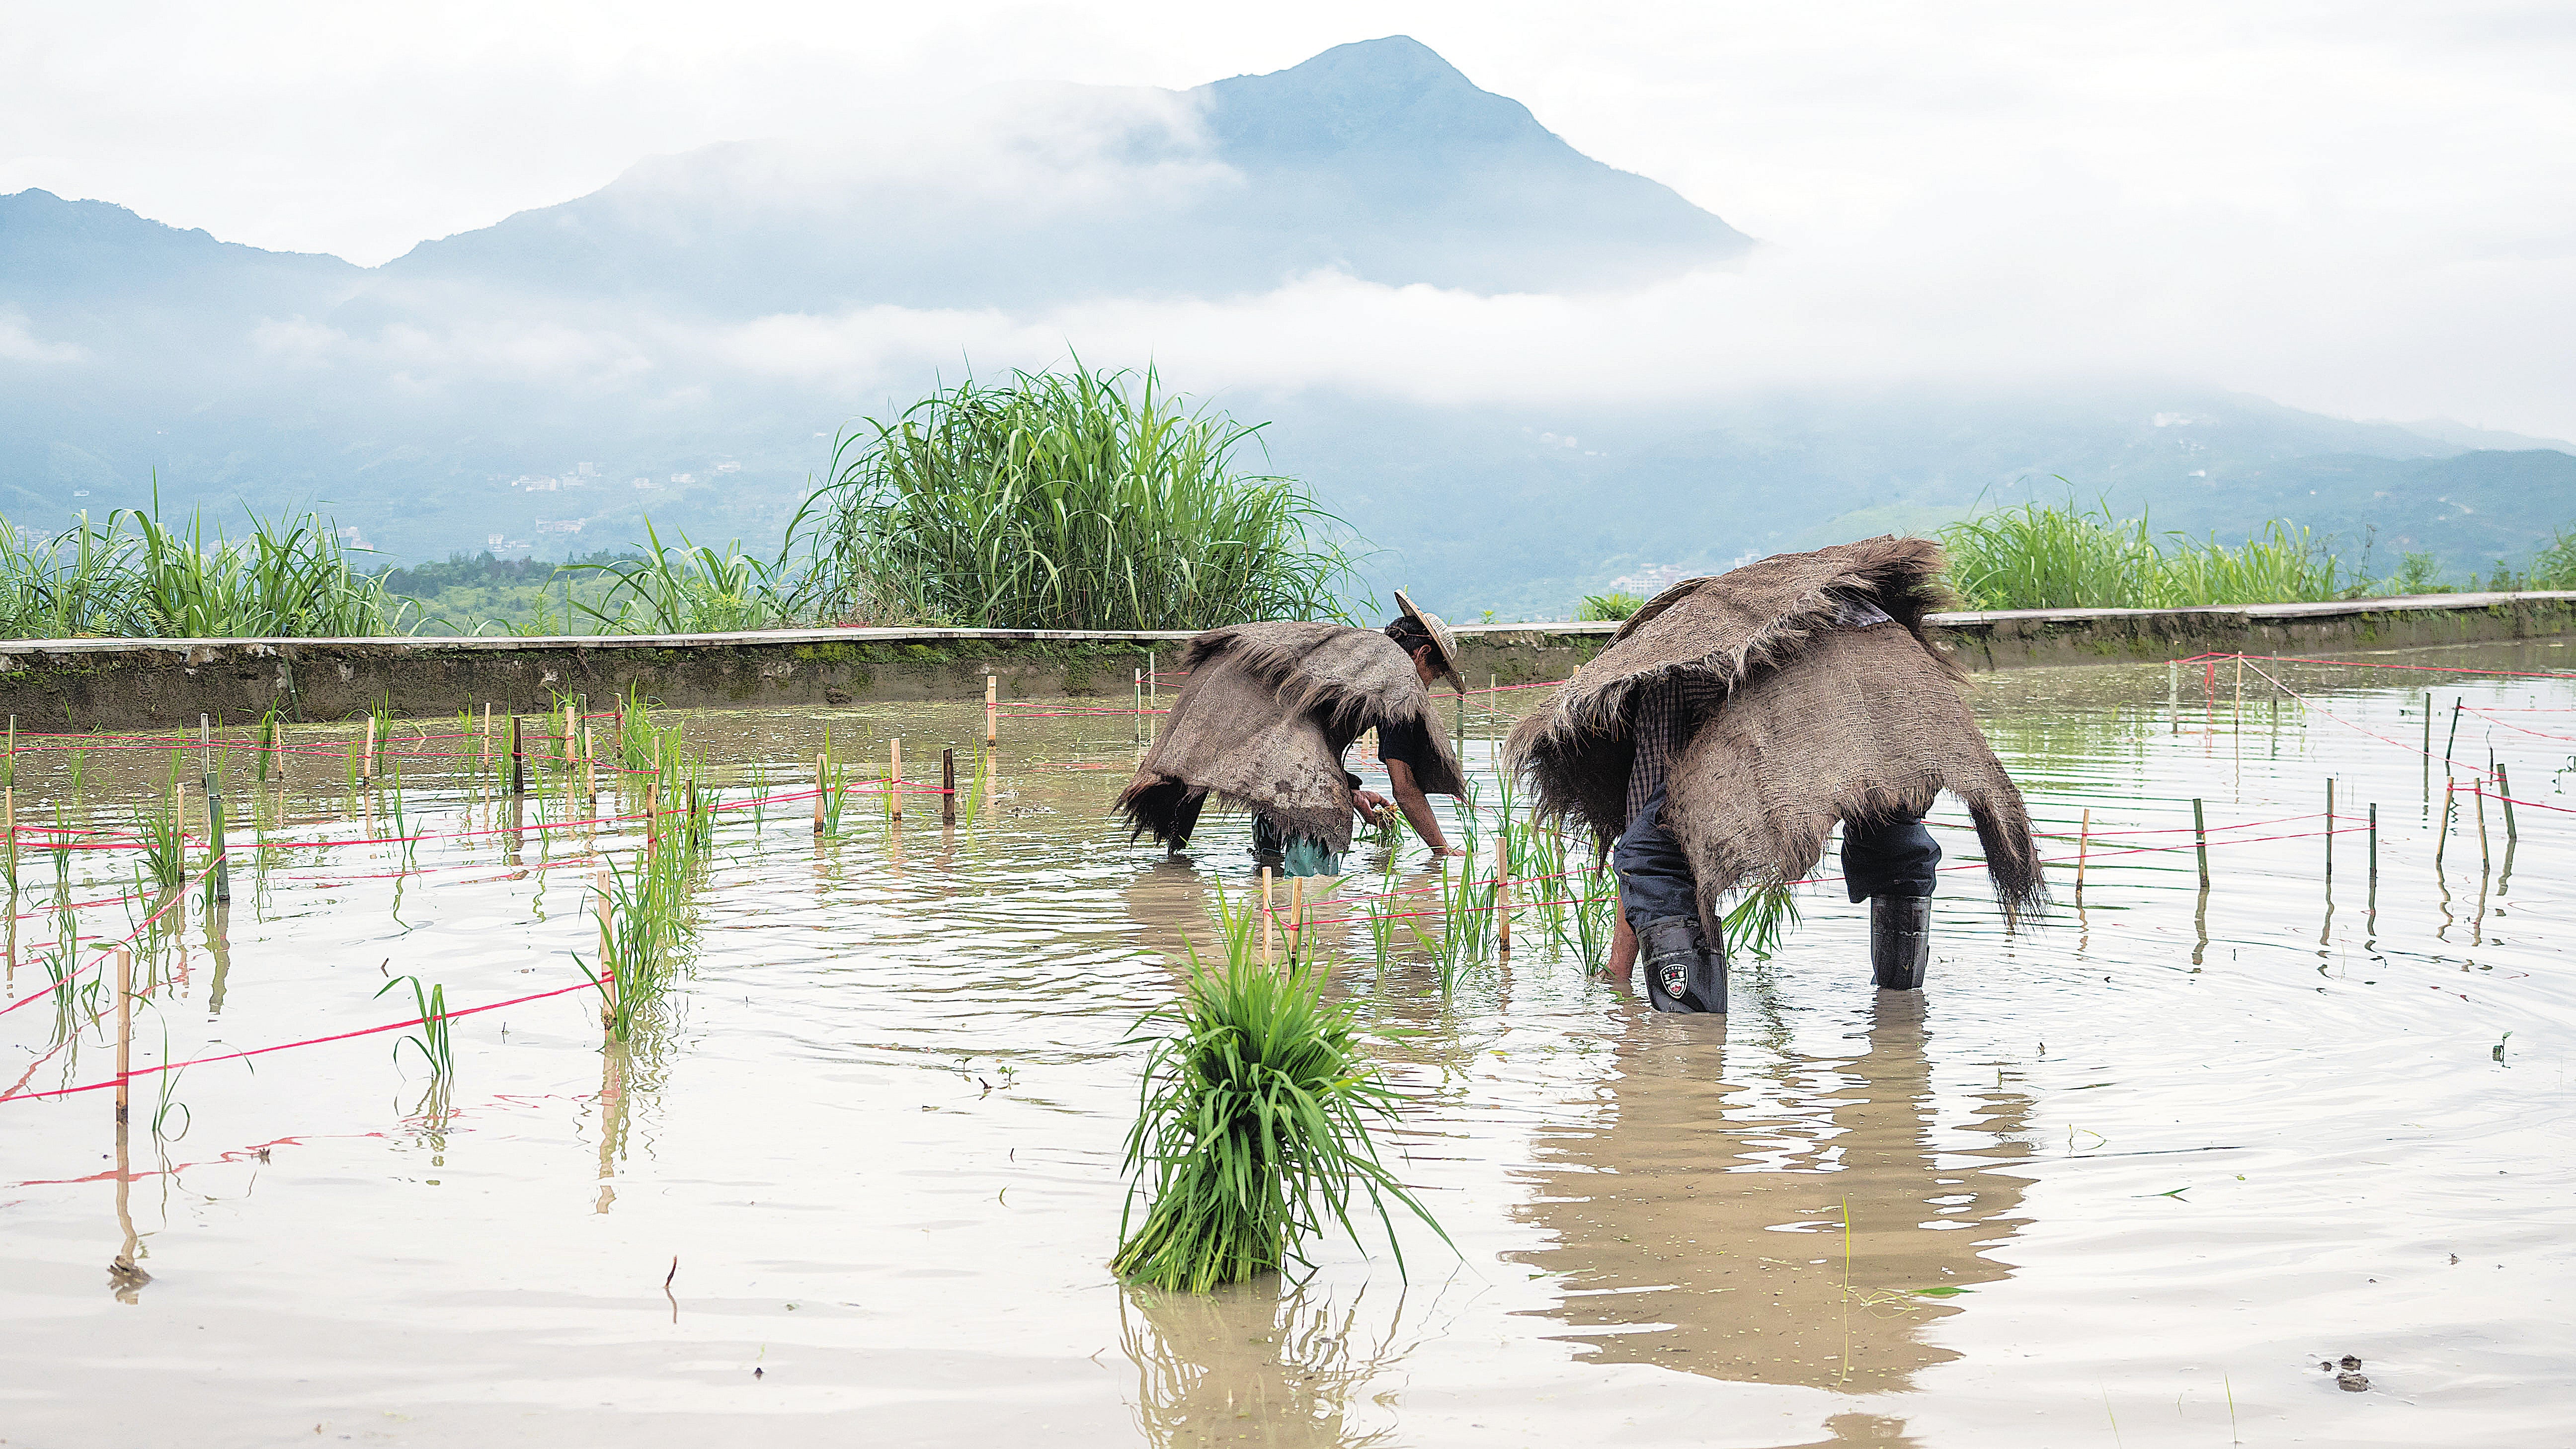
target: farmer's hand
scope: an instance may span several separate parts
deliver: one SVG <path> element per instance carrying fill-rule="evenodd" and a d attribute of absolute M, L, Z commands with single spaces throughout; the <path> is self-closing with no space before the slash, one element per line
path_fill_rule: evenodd
<path fill-rule="evenodd" d="M 1391 803 L 1386 797 L 1361 789 L 1354 795 L 1356 807 L 1363 820 L 1372 826 L 1379 825 L 1383 813 Z"/>

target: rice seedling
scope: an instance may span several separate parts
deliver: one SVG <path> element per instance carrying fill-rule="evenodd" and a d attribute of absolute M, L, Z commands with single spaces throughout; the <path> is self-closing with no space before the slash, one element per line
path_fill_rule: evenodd
<path fill-rule="evenodd" d="M 1729 951 L 1740 951 L 1766 961 L 1779 952 L 1787 934 L 1801 919 L 1791 886 L 1777 885 L 1749 889 L 1720 921 L 1725 945 Z"/>
<path fill-rule="evenodd" d="M 157 890 L 164 893 L 179 889 L 185 878 L 185 831 L 174 799 L 166 795 L 160 804 L 141 813 L 138 824 L 141 841 L 142 867 Z"/>
<path fill-rule="evenodd" d="M 424 985 L 415 974 L 391 978 L 374 994 L 379 997 L 406 983 L 412 989 L 418 1009 L 420 1034 L 402 1036 L 395 1044 L 394 1055 L 399 1064 L 403 1046 L 412 1046 L 426 1062 L 434 1080 L 452 1080 L 456 1068 L 442 985 Z"/>
<path fill-rule="evenodd" d="M 1220 891 L 1216 909 L 1227 955 L 1212 968 L 1191 948 L 1181 1001 L 1146 1017 L 1129 1039 L 1150 1043 L 1141 1089 L 1139 1117 L 1128 1137 L 1125 1164 L 1132 1185 L 1112 1271 L 1146 1286 L 1199 1293 L 1307 1261 L 1301 1243 L 1334 1224 L 1358 1241 L 1350 1207 L 1363 1195 L 1394 1242 L 1393 1204 L 1402 1205 L 1447 1240 L 1446 1233 L 1381 1160 L 1370 1127 L 1396 1121 L 1400 1097 L 1378 1069 L 1359 1054 L 1364 1032 L 1349 1005 L 1322 1000 L 1322 969 L 1312 963 L 1271 970 L 1259 963 L 1252 910 L 1233 910 Z M 1139 1195 L 1149 1199 L 1142 1223 L 1128 1233 Z"/>
<path fill-rule="evenodd" d="M 1163 390 L 1157 374 L 1091 371 L 1077 364 L 1070 372 L 1015 373 L 1006 387 L 966 382 L 836 441 L 829 481 L 808 499 L 790 528 L 791 541 L 811 548 L 811 573 L 800 588 L 802 606 L 814 617 L 1006 627 L 1201 628 L 1256 619 L 1338 617 L 1350 557 L 1332 535 L 1343 527 L 1290 478 L 1242 471 L 1235 458 L 1259 430 L 1206 409 L 1192 410 Z"/>

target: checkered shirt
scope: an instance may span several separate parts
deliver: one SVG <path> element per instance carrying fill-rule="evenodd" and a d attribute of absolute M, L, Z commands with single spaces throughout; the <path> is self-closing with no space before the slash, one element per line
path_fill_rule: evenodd
<path fill-rule="evenodd" d="M 1683 754 L 1696 730 L 1723 703 L 1725 689 L 1706 674 L 1667 675 L 1637 690 L 1630 714 L 1634 754 L 1625 796 L 1625 816 L 1631 826 L 1666 782 L 1674 762 Z M 1890 616 L 1866 599 L 1844 601 L 1837 621 L 1842 627 L 1860 628 L 1893 622 Z"/>

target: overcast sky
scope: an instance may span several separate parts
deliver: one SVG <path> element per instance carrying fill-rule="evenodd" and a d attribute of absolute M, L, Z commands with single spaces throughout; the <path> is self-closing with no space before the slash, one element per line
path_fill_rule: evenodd
<path fill-rule="evenodd" d="M 1334 43 L 1410 33 L 1595 157 L 1658 178 L 1767 244 L 1748 278 L 1695 285 L 1739 363 L 1746 348 L 1826 335 L 1836 353 L 1882 353 L 1892 371 L 2118 368 L 2186 375 L 2353 417 L 2434 417 L 2568 436 L 2576 421 L 2576 5 L 2174 1 L 2154 6 L 1727 3 L 1615 8 L 1520 4 L 1088 5 L 665 4 L 22 4 L 0 25 L 0 193 L 35 185 L 269 248 L 329 251 L 372 265 L 416 243 L 594 190 L 640 157 L 750 136 L 863 136 L 978 112 L 998 90 L 1039 81 L 1178 87 L 1291 65 Z M 1718 364 L 1657 325 L 1664 303 L 1541 304 L 1330 293 L 1314 338 L 1340 336 L 1373 305 L 1421 344 L 1540 320 L 1605 357 L 1633 349 L 1666 369 Z M 1178 329 L 1165 355 L 1208 321 L 1148 312 L 1095 325 Z"/>

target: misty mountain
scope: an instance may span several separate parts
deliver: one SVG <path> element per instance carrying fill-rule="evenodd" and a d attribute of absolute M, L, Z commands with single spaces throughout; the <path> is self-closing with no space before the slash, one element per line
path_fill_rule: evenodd
<path fill-rule="evenodd" d="M 742 142 L 644 162 L 596 193 L 421 246 L 381 268 L 253 248 L 41 190 L 0 198 L 0 514 L 30 530 L 149 499 L 226 511 L 321 505 L 392 561 L 484 548 L 558 558 L 640 538 L 643 519 L 708 540 L 772 541 L 850 419 L 894 410 L 960 369 L 965 337 L 1038 333 L 1038 347 L 1086 348 L 1070 318 L 1125 299 L 1263 299 L 1313 273 L 1455 293 L 1617 293 L 1741 259 L 1748 239 L 1662 185 L 1582 157 L 1516 102 L 1482 91 L 1428 49 L 1401 37 L 1339 47 L 1286 71 L 1178 91 L 1067 91 L 962 148 Z M 1635 405 L 1434 403 L 1327 386 L 1233 385 L 1213 400 L 1264 429 L 1267 466 L 1297 475 L 1377 547 L 1369 571 L 1459 615 L 1556 613 L 1582 592 L 1869 532 L 1934 526 L 1984 503 L 2096 497 L 2169 528 L 2239 535 L 2274 515 L 2300 520 L 2384 568 L 2417 547 L 2461 570 L 2515 557 L 2576 513 L 2576 459 L 2558 444 L 2437 424 L 2355 424 L 2205 388 L 2143 382 L 2078 390 L 1818 388 Z M 1165 384 L 1204 395 L 1210 383 L 1166 371 Z"/>
<path fill-rule="evenodd" d="M 389 282 L 443 281 L 590 296 L 648 297 L 677 310 L 752 315 L 876 304 L 922 307 L 1024 307 L 1106 296 L 1220 296 L 1265 290 L 1322 269 L 1390 285 L 1421 283 L 1483 292 L 1575 290 L 1632 283 L 1737 258 L 1749 239 L 1662 185 L 1579 154 L 1517 102 L 1482 91 L 1425 45 L 1397 37 L 1338 47 L 1281 73 L 1228 79 L 1181 94 L 1093 91 L 1065 98 L 1042 131 L 1011 137 L 998 155 L 924 171 L 889 168 L 884 158 L 779 142 L 732 144 L 648 162 L 590 196 L 420 246 L 381 269 Z"/>

